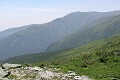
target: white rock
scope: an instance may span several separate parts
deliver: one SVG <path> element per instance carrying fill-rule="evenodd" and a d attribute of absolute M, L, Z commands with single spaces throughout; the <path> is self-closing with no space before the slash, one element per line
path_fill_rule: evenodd
<path fill-rule="evenodd" d="M 75 76 L 77 74 L 73 71 L 68 71 L 68 76 Z"/>
<path fill-rule="evenodd" d="M 6 63 L 1 66 L 6 69 L 13 68 L 18 68 L 22 67 L 21 64 L 12 64 Z"/>
<path fill-rule="evenodd" d="M 0 72 L 0 78 L 2 78 L 8 75 L 9 75 L 9 73 L 1 69 Z"/>
<path fill-rule="evenodd" d="M 74 80 L 82 80 L 82 77 L 78 76 L 76 76 L 75 75 Z"/>
<path fill-rule="evenodd" d="M 32 70 L 39 71 L 44 70 L 42 68 L 38 67 L 34 67 L 30 69 Z"/>

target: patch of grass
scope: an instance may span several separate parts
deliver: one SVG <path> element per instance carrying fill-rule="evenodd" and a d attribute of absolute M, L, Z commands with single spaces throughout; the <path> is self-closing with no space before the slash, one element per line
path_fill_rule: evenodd
<path fill-rule="evenodd" d="M 12 79 L 16 79 L 17 77 L 17 76 L 12 74 L 7 78 Z"/>

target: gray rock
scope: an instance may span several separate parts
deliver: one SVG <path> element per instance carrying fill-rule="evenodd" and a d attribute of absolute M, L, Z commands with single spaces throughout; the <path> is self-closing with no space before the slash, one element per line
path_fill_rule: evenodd
<path fill-rule="evenodd" d="M 68 76 L 76 76 L 76 73 L 73 71 L 68 71 Z"/>
<path fill-rule="evenodd" d="M 0 69 L 0 79 L 6 77 L 10 75 L 10 72 L 5 71 L 2 69 Z"/>
<path fill-rule="evenodd" d="M 83 79 L 81 80 L 91 80 L 88 76 L 84 75 L 80 77 Z"/>
<path fill-rule="evenodd" d="M 19 68 L 23 66 L 20 64 L 12 64 L 6 63 L 1 66 L 5 69 L 15 68 Z"/>
<path fill-rule="evenodd" d="M 83 79 L 79 76 L 75 76 L 74 79 L 75 80 L 81 80 Z"/>

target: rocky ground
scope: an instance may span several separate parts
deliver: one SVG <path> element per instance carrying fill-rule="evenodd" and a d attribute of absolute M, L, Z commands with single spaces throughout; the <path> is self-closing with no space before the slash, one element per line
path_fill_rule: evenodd
<path fill-rule="evenodd" d="M 46 68 L 34 67 L 23 67 L 19 64 L 10 64 L 4 63 L 6 64 L 1 65 L 0 70 L 0 80 L 92 80 L 86 76 L 80 76 L 76 74 L 76 73 L 72 71 L 67 71 L 69 72 L 65 74 L 60 72 L 59 69 L 55 69 L 57 68 L 53 69 Z"/>

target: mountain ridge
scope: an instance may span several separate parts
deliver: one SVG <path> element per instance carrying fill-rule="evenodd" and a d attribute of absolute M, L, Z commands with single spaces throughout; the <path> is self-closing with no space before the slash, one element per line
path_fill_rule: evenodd
<path fill-rule="evenodd" d="M 71 48 L 83 45 L 91 41 L 93 41 L 105 38 L 111 36 L 120 32 L 119 25 L 120 27 L 120 15 L 116 15 L 118 16 L 114 16 L 106 18 L 101 19 L 97 21 L 88 27 L 87 29 L 85 28 L 81 30 L 79 30 L 75 33 L 71 35 L 66 37 L 50 46 L 49 48 L 48 46 L 48 51 L 53 51 L 58 50 Z"/>
<path fill-rule="evenodd" d="M 69 35 L 75 32 L 79 29 L 82 29 L 83 25 L 92 23 L 93 22 L 101 18 L 102 18 L 115 15 L 119 15 L 120 13 L 120 11 L 115 12 L 113 11 L 114 12 L 105 13 L 97 12 L 99 13 L 89 12 L 78 12 L 69 14 L 61 18 L 58 18 L 50 22 L 43 24 L 28 25 L 26 29 L 20 30 L 10 35 L 8 34 L 6 34 L 10 36 L 4 36 L 5 38 L 1 40 L 0 41 L 0 53 L 3 59 L 4 59 L 15 56 L 20 55 L 34 53 L 42 52 L 46 51 L 47 47 L 55 42 L 60 40 L 68 35 Z M 0 34 L 3 34 L 2 31 Z"/>

